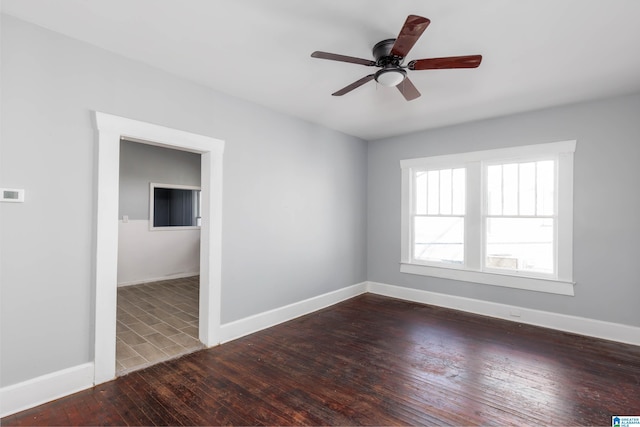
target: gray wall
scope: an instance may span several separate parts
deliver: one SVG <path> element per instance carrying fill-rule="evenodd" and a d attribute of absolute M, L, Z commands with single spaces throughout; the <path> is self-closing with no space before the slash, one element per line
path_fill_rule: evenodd
<path fill-rule="evenodd" d="M 348 286 L 366 280 L 366 192 L 367 142 L 307 123 L 219 93 L 145 65 L 9 17 L 2 16 L 2 150 L 0 162 L 0 181 L 3 186 L 27 189 L 25 204 L 1 204 L 0 242 L 1 322 L 1 387 L 93 360 L 94 286 L 92 276 L 95 225 L 96 133 L 91 111 L 97 110 L 225 140 L 223 228 L 222 319 L 225 323 Z"/>
<path fill-rule="evenodd" d="M 640 193 L 635 187 L 640 180 L 640 94 L 457 126 L 370 143 L 310 124 L 219 93 L 145 65 L 11 18 L 2 16 L 2 116 L 0 164 L 0 185 L 26 189 L 26 203 L 0 205 L 0 386 L 5 386 L 93 360 L 93 254 L 95 226 L 96 134 L 91 111 L 96 110 L 197 133 L 225 140 L 223 226 L 222 319 L 225 323 L 367 280 L 639 326 L 640 295 L 638 253 Z M 399 274 L 400 224 L 400 159 L 563 140 L 578 139 L 575 163 L 574 276 L 577 282 L 575 297 L 568 297 Z"/>
<path fill-rule="evenodd" d="M 130 220 L 144 220 L 149 219 L 149 182 L 180 185 L 200 186 L 201 170 L 201 156 L 198 154 L 128 141 L 122 141 L 120 145 L 119 219 L 124 215 L 128 215 Z"/>
<path fill-rule="evenodd" d="M 638 261 L 640 233 L 640 192 L 637 188 L 640 178 L 640 96 L 635 95 L 568 106 L 444 128 L 369 143 L 368 184 L 368 280 L 476 299 L 631 325 L 640 327 L 640 270 Z M 400 249 L 400 160 L 403 159 L 577 139 L 574 176 L 574 264 L 575 296 L 564 296 L 399 273 Z"/>

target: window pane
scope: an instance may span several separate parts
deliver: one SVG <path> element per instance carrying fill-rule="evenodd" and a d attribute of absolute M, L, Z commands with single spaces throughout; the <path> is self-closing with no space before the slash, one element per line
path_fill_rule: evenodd
<path fill-rule="evenodd" d="M 439 214 L 439 190 L 440 186 L 439 175 L 439 171 L 428 171 L 428 202 L 427 213 L 433 215 Z"/>
<path fill-rule="evenodd" d="M 518 215 L 518 164 L 505 164 L 503 167 L 503 215 Z"/>
<path fill-rule="evenodd" d="M 423 215 L 427 213 L 427 172 L 416 172 L 415 181 L 415 200 L 416 214 Z"/>
<path fill-rule="evenodd" d="M 440 214 L 447 215 L 451 215 L 452 201 L 452 170 L 450 169 L 440 170 Z"/>
<path fill-rule="evenodd" d="M 462 264 L 464 260 L 464 218 L 460 217 L 416 217 L 414 224 L 414 259 L 421 260 Z"/>
<path fill-rule="evenodd" d="M 488 166 L 487 180 L 488 192 L 488 203 L 489 215 L 502 215 L 502 165 Z"/>
<path fill-rule="evenodd" d="M 554 160 L 537 162 L 537 215 L 553 215 L 554 213 L 555 188 L 554 184 L 555 176 L 555 169 Z"/>
<path fill-rule="evenodd" d="M 153 195 L 154 199 L 153 204 L 153 227 L 160 227 L 187 226 L 197 226 L 197 220 L 200 215 L 197 210 L 198 206 L 195 199 L 199 196 L 200 190 L 154 187 Z"/>
<path fill-rule="evenodd" d="M 466 182 L 466 172 L 464 168 L 453 169 L 453 191 L 452 210 L 452 214 L 457 215 L 464 215 L 465 213 Z"/>
<path fill-rule="evenodd" d="M 553 219 L 525 218 L 488 218 L 487 223 L 486 256 L 485 267 L 546 273 L 554 274 L 554 257 L 553 248 L 554 224 Z"/>
<path fill-rule="evenodd" d="M 519 165 L 519 215 L 535 215 L 536 207 L 536 163 L 523 163 Z"/>

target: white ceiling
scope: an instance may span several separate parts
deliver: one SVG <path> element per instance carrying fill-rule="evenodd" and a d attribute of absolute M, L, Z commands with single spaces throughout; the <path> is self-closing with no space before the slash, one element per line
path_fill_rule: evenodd
<path fill-rule="evenodd" d="M 154 66 L 234 96 L 356 136 L 369 140 L 435 127 L 640 90 L 640 0 L 220 0 L 2 0 L 2 12 Z M 409 13 L 428 17 L 432 22 L 406 59 L 482 54 L 484 60 L 478 69 L 409 71 L 409 76 L 423 96 L 408 103 L 396 89 L 369 83 L 342 97 L 331 97 L 331 93 L 372 72 L 370 67 L 311 58 L 310 53 L 319 50 L 370 59 L 372 46 L 382 39 L 395 38 Z"/>

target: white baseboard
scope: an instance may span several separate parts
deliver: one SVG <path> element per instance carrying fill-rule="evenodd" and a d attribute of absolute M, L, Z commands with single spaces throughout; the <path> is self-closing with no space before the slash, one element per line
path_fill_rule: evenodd
<path fill-rule="evenodd" d="M 367 288 L 368 292 L 380 295 L 468 312 L 521 323 L 544 327 L 577 334 L 630 344 L 635 345 L 640 345 L 640 327 L 602 321 L 598 320 L 543 311 L 444 294 L 373 282 L 367 282 Z M 512 314 L 518 314 L 517 318 Z"/>
<path fill-rule="evenodd" d="M 0 417 L 4 417 L 71 394 L 91 387 L 93 386 L 94 368 L 94 364 L 91 362 L 48 374 L 16 384 L 0 388 Z"/>
<path fill-rule="evenodd" d="M 368 292 L 375 294 L 432 305 L 528 324 L 640 346 L 640 327 L 626 325 L 490 302 L 374 282 L 363 282 L 351 286 L 229 323 L 221 326 L 221 343 L 227 342 L 316 311 Z M 4 417 L 88 388 L 93 387 L 94 365 L 92 362 L 49 374 L 17 384 L 0 388 L 0 417 Z M 520 317 L 514 317 L 511 313 L 517 313 Z"/>
<path fill-rule="evenodd" d="M 117 287 L 121 287 L 130 286 L 147 283 L 168 280 L 197 276 L 200 274 L 198 270 L 197 272 L 193 272 L 174 274 L 160 277 L 152 278 L 147 278 L 142 280 L 138 280 L 119 283 L 118 282 Z"/>
<path fill-rule="evenodd" d="M 10 386 L 0 388 L 0 417 L 7 416 L 74 393 L 93 386 L 95 366 L 93 362 L 81 365 L 52 373 Z M 305 300 L 229 323 L 221 326 L 221 343 L 230 341 L 321 309 L 367 292 L 367 282 L 354 285 Z"/>
<path fill-rule="evenodd" d="M 343 301 L 367 292 L 367 281 L 359 284 L 354 285 L 321 295 L 252 316 L 225 324 L 221 325 L 221 343 L 228 342 L 233 340 L 270 327 L 316 311 Z"/>

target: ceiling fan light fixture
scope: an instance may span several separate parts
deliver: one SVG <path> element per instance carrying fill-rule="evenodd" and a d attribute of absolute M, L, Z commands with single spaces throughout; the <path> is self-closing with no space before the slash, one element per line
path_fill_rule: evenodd
<path fill-rule="evenodd" d="M 405 79 L 406 75 L 406 70 L 399 68 L 384 68 L 375 73 L 375 80 L 380 84 L 387 87 L 393 87 L 398 85 Z"/>

